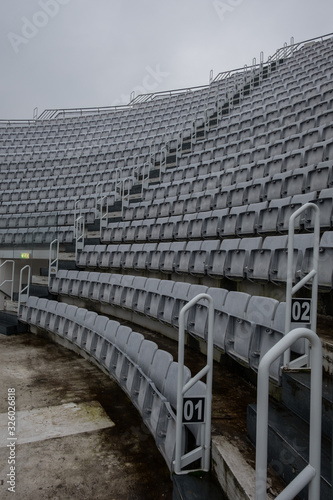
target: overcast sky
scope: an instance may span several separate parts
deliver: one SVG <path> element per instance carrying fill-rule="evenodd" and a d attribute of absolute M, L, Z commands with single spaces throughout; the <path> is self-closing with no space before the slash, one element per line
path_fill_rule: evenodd
<path fill-rule="evenodd" d="M 259 61 L 261 50 L 265 60 L 293 37 L 296 43 L 333 32 L 333 0 L 84 0 L 0 0 L 0 48 L 1 52 L 0 119 L 31 119 L 36 106 L 40 115 L 46 108 L 100 107 L 128 103 L 131 92 L 142 93 L 162 91 L 208 84 L 210 71 L 216 76 L 220 72 L 250 65 L 255 57 Z"/>

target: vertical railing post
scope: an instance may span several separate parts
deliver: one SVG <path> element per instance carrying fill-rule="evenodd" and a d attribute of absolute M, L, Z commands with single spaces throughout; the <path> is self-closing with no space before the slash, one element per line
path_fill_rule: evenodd
<path fill-rule="evenodd" d="M 30 287 L 31 275 L 31 269 L 29 265 L 26 265 L 20 270 L 19 287 L 18 310 L 19 312 L 21 304 L 26 302 L 28 300 L 29 296 Z M 22 280 L 23 282 L 23 274 L 26 269 L 27 271 L 27 283 L 24 287 Z"/>
<path fill-rule="evenodd" d="M 15 268 L 15 261 L 13 260 L 6 260 L 0 265 L 0 269 L 3 265 L 4 266 L 7 264 L 11 264 L 12 268 L 11 279 L 4 280 L 4 281 L 0 283 L 0 286 L 4 285 L 6 283 L 11 283 L 11 294 L 10 292 L 11 301 L 13 301 L 14 284 Z"/>
<path fill-rule="evenodd" d="M 212 297 L 203 293 L 196 296 L 184 306 L 180 312 L 179 319 L 178 369 L 177 394 L 176 440 L 174 471 L 176 474 L 189 473 L 189 470 L 183 471 L 182 468 L 199 459 L 201 460 L 201 470 L 208 471 L 210 466 L 211 417 L 212 391 L 213 367 L 213 344 L 214 322 L 214 305 Z M 185 315 L 188 310 L 199 301 L 204 299 L 208 300 L 209 304 L 208 315 L 207 357 L 206 366 L 201 370 L 184 385 L 184 357 L 185 325 Z M 197 425 L 204 425 L 204 443 L 196 449 L 182 456 L 182 449 L 184 425 L 182 421 L 184 401 L 184 396 L 189 389 L 204 376 L 206 376 L 206 388 L 204 418 L 204 423 Z"/>
<path fill-rule="evenodd" d="M 50 243 L 49 256 L 49 264 L 48 283 L 49 288 L 51 283 L 51 278 L 56 275 L 58 271 L 59 255 L 59 241 L 60 240 L 56 239 Z"/>
<path fill-rule="evenodd" d="M 83 250 L 84 246 L 85 232 L 85 220 L 83 216 L 81 216 L 76 219 L 75 224 L 75 233 L 76 237 L 75 244 L 75 252 L 76 260 L 78 260 L 78 252 Z"/>

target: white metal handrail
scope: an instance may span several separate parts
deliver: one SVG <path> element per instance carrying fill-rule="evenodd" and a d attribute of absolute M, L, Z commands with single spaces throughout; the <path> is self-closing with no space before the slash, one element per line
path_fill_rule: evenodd
<path fill-rule="evenodd" d="M 75 221 L 75 233 L 76 237 L 75 244 L 75 252 L 76 260 L 78 257 L 78 251 L 82 251 L 84 247 L 85 231 L 85 220 L 84 216 L 79 216 Z"/>
<path fill-rule="evenodd" d="M 145 190 L 148 188 L 149 184 L 149 178 L 150 172 L 152 169 L 152 164 L 148 161 L 146 162 L 145 162 L 143 166 L 143 170 L 141 184 L 141 197 L 143 197 L 144 190 Z"/>
<path fill-rule="evenodd" d="M 293 500 L 298 493 L 308 484 L 308 500 L 316 500 L 320 499 L 321 441 L 322 387 L 322 347 L 320 339 L 312 330 L 305 328 L 296 328 L 287 334 L 264 355 L 259 365 L 258 372 L 257 397 L 256 450 L 256 493 L 255 500 L 266 500 L 267 478 L 268 413 L 269 399 L 269 376 L 271 364 L 285 352 L 293 343 L 302 338 L 306 338 L 311 344 L 311 356 L 312 360 L 311 375 L 309 449 L 309 463 L 303 470 L 283 491 L 275 500 Z"/>
<path fill-rule="evenodd" d="M 99 200 L 100 210 L 99 214 L 100 222 L 100 238 L 102 238 L 102 234 L 103 228 L 107 228 L 108 216 L 108 198 L 105 194 L 105 196 L 102 196 Z"/>
<path fill-rule="evenodd" d="M 312 279 L 312 285 L 311 289 L 312 293 L 310 319 L 310 330 L 316 331 L 317 310 L 318 296 L 318 267 L 319 253 L 320 231 L 320 216 L 318 206 L 312 203 L 306 203 L 292 214 L 289 221 L 288 244 L 287 276 L 286 293 L 286 305 L 285 328 L 285 333 L 289 332 L 292 328 L 291 320 L 292 310 L 292 298 L 295 293 Z M 313 255 L 312 270 L 302 279 L 293 286 L 294 249 L 294 241 L 295 219 L 302 213 L 308 210 L 313 210 L 315 214 L 314 230 L 313 235 Z M 284 354 L 284 365 L 287 367 L 300 367 L 306 365 L 310 366 L 309 352 L 307 343 L 305 355 L 290 363 L 290 348 Z"/>
<path fill-rule="evenodd" d="M 29 297 L 30 286 L 31 276 L 31 269 L 30 265 L 26 265 L 20 270 L 19 287 L 18 309 L 19 310 L 21 304 L 27 302 L 27 301 Z M 23 286 L 23 275 L 24 271 L 27 271 L 27 284 Z"/>
<path fill-rule="evenodd" d="M 48 286 L 50 286 L 52 276 L 56 275 L 58 271 L 59 255 L 59 239 L 55 239 L 50 243 L 49 256 L 49 265 L 48 282 Z"/>
<path fill-rule="evenodd" d="M 11 283 L 11 291 L 10 293 L 11 301 L 13 301 L 14 282 L 15 268 L 15 264 L 14 260 L 6 260 L 0 265 L 0 269 L 3 266 L 7 264 L 11 264 L 12 268 L 11 279 L 7 279 L 0 283 L 0 287 L 6 283 Z"/>
<path fill-rule="evenodd" d="M 181 309 L 179 317 L 179 333 L 178 356 L 177 406 L 176 429 L 176 443 L 174 467 L 175 474 L 185 474 L 191 471 L 181 469 L 199 459 L 201 460 L 201 470 L 209 471 L 210 465 L 211 418 L 212 387 L 213 369 L 213 340 L 214 318 L 214 305 L 212 297 L 203 293 L 196 296 Z M 184 351 L 185 329 L 185 313 L 200 300 L 205 300 L 209 301 L 208 318 L 207 357 L 206 366 L 201 370 L 184 385 Z M 182 448 L 184 425 L 182 421 L 184 400 L 184 396 L 188 390 L 206 375 L 206 387 L 204 417 L 204 423 L 198 425 L 204 426 L 202 435 L 204 436 L 204 444 L 182 456 Z"/>

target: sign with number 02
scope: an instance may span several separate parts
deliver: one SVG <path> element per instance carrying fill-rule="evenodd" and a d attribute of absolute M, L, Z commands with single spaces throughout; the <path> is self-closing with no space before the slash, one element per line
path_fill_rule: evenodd
<path fill-rule="evenodd" d="M 292 298 L 291 317 L 291 322 L 298 324 L 307 324 L 311 323 L 311 299 L 306 299 Z"/>
<path fill-rule="evenodd" d="M 183 423 L 205 423 L 205 397 L 192 397 L 190 398 L 184 398 L 183 403 L 183 420 L 182 418 Z"/>

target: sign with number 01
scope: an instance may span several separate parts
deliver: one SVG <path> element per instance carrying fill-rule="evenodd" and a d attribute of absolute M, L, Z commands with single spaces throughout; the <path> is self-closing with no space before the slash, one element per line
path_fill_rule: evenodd
<path fill-rule="evenodd" d="M 311 323 L 311 299 L 307 299 L 294 298 L 292 299 L 291 316 L 291 322 L 298 324 L 307 324 Z"/>
<path fill-rule="evenodd" d="M 205 397 L 192 397 L 190 398 L 184 398 L 183 401 L 183 420 L 182 418 L 183 423 L 205 423 Z"/>

